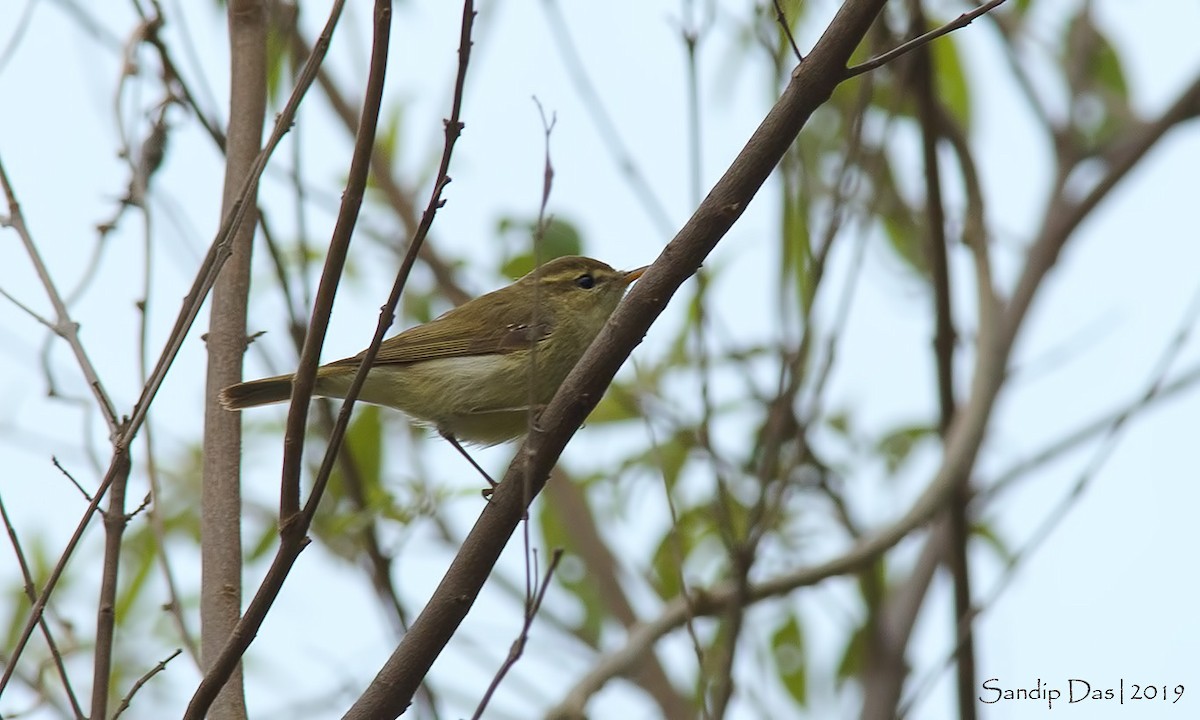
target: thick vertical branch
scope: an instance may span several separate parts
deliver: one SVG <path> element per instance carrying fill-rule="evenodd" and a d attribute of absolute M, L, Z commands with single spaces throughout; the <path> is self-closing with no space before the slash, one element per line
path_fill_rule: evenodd
<path fill-rule="evenodd" d="M 120 465 L 116 468 L 115 477 L 109 495 L 109 508 L 103 513 L 105 533 L 105 550 L 99 597 L 97 605 L 97 626 L 94 656 L 91 718 L 102 718 L 108 715 L 108 693 L 111 683 L 112 658 L 115 629 L 115 611 L 121 543 L 127 520 L 124 509 L 125 494 L 130 468 L 130 459 L 128 455 L 120 455 Z"/>
<path fill-rule="evenodd" d="M 243 355 L 246 345 L 246 308 L 250 275 L 251 250 L 256 223 L 250 219 L 234 230 L 231 246 L 232 253 L 214 286 L 207 344 L 209 355 L 206 396 L 201 521 L 202 544 L 201 655 L 204 668 L 211 666 L 241 617 L 242 575 L 240 469 L 241 443 L 240 415 L 223 410 L 216 399 L 220 389 L 241 380 Z M 230 46 L 231 87 L 223 213 L 228 213 L 254 163 L 261 147 L 266 105 L 266 8 L 262 0 L 232 0 L 228 7 Z M 211 710 L 210 717 L 235 719 L 247 717 L 240 668 L 234 671 Z"/>
<path fill-rule="evenodd" d="M 356 380 L 358 386 L 352 385 L 334 427 L 326 453 L 303 512 L 288 508 L 299 499 L 300 466 L 298 457 L 307 405 L 313 390 L 317 360 L 331 314 L 333 302 L 366 187 L 370 152 L 375 140 L 386 73 L 392 15 L 391 0 L 376 0 L 373 21 L 373 44 L 360 129 L 354 147 L 343 200 L 333 232 L 293 390 L 293 403 L 289 411 L 281 492 L 281 544 L 263 582 L 194 693 L 184 716 L 185 720 L 198 720 L 209 717 L 210 707 L 256 635 L 307 540 L 306 535 L 325 488 L 349 420 L 349 413 L 371 360 L 377 352 L 399 299 L 401 282 L 381 314 L 388 322 L 380 327 Z M 343 4 L 335 1 L 318 57 L 322 57 Z"/>

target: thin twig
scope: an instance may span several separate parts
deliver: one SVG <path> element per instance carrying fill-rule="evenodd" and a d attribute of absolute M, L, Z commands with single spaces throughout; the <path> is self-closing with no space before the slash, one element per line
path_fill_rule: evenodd
<path fill-rule="evenodd" d="M 1007 1 L 1005 0 L 992 0 L 968 12 L 962 14 L 953 20 L 935 29 L 906 42 L 887 52 L 845 70 L 844 79 L 848 79 L 881 67 L 901 56 L 938 38 L 971 24 L 974 20 Z"/>
<path fill-rule="evenodd" d="M 526 600 L 524 623 L 518 636 L 511 645 L 508 655 L 494 676 L 472 716 L 472 720 L 479 720 L 499 685 L 507 674 L 522 656 L 534 620 L 541 606 L 554 572 L 564 552 L 560 549 L 555 549 L 552 553 L 550 561 L 539 585 L 532 589 L 532 593 Z"/>
<path fill-rule="evenodd" d="M 644 424 L 657 469 L 671 521 L 669 532 L 673 557 L 673 569 L 677 571 L 677 579 L 680 590 L 680 597 L 690 598 L 689 583 L 684 570 L 685 560 L 683 548 L 683 541 L 677 504 L 672 492 L 664 469 L 666 465 L 662 452 L 662 448 L 649 417 L 644 415 Z M 685 628 L 697 668 L 702 669 L 706 666 L 704 649 L 695 625 L 693 616 L 689 615 L 685 622 Z M 653 663 L 653 670 L 666 676 L 654 653 L 647 653 L 646 658 Z M 626 630 L 632 629 L 635 617 L 631 608 L 628 620 L 623 622 Z M 672 704 L 681 704 L 681 699 L 677 693 L 673 693 Z M 679 717 L 681 713 L 677 712 L 667 717 Z M 708 712 L 701 695 L 702 707 Z M 701 682 L 705 682 L 701 671 Z M 616 572 L 610 574 L 615 578 Z"/>
<path fill-rule="evenodd" d="M 774 7 L 776 14 L 776 19 L 780 27 L 784 33 L 790 45 L 797 62 L 803 62 L 804 57 L 798 47 L 782 5 L 781 0 L 773 0 Z"/>
<path fill-rule="evenodd" d="M 73 485 L 77 488 L 84 498 L 90 502 L 92 500 L 92 496 L 85 490 L 69 471 L 64 468 L 56 456 L 52 456 L 52 463 L 64 476 L 68 478 Z"/>
<path fill-rule="evenodd" d="M 161 661 L 154 667 L 141 676 L 133 685 L 128 693 L 122 699 L 119 705 L 112 716 L 112 720 L 116 720 L 129 707 L 133 697 L 153 676 L 164 670 L 169 662 L 182 653 L 182 649 L 177 649 L 172 653 Z"/>
<path fill-rule="evenodd" d="M 2 288 L 0 288 L 0 295 L 11 302 L 15 307 L 24 312 L 34 320 L 48 329 L 54 332 L 55 328 L 54 323 L 39 314 Z M 0 217 L 0 225 L 4 224 L 3 219 Z"/>
<path fill-rule="evenodd" d="M 550 148 L 550 141 L 557 118 L 554 114 L 548 119 L 540 100 L 535 96 L 533 101 L 537 107 L 543 130 L 543 179 L 537 217 L 532 237 L 534 268 L 540 272 L 543 262 L 542 248 L 545 235 L 550 219 L 547 215 L 547 209 L 553 186 L 554 170 Z M 526 374 L 526 383 L 528 388 L 526 416 L 526 426 L 531 429 L 536 422 L 539 409 L 535 394 L 537 384 L 539 343 L 537 336 L 531 333 L 528 346 L 529 358 Z M 536 328 L 542 325 L 541 313 L 543 309 L 542 286 L 540 282 L 533 285 L 532 315 L 529 319 L 529 327 Z M 530 548 L 526 523 L 524 547 L 527 581 L 528 585 Z M 527 475 L 524 479 L 525 496 L 524 501 L 528 505 L 532 500 L 532 479 Z"/>
<path fill-rule="evenodd" d="M 68 676 L 65 666 L 64 658 L 51 632 L 48 624 L 44 617 L 39 619 L 38 624 L 45 640 L 55 667 L 76 718 L 82 720 L 86 717 L 79 703 Z M 26 596 L 32 603 L 36 601 L 35 582 L 15 528 L 13 525 L 0 494 L 0 516 L 8 535 L 23 578 L 23 588 Z"/>
<path fill-rule="evenodd" d="M 150 488 L 149 525 L 151 534 L 157 546 L 155 558 L 166 589 L 167 597 L 165 608 L 175 626 L 180 639 L 196 666 L 200 667 L 201 659 L 198 645 L 184 618 L 178 587 L 168 556 L 167 533 L 163 517 L 162 494 L 162 484 L 155 452 L 153 426 L 148 419 L 143 428 L 143 438 L 145 450 L 145 469 Z M 143 385 L 147 382 L 149 371 L 149 338 L 150 328 L 149 317 L 152 292 L 154 246 L 150 229 L 150 211 L 148 203 L 141 208 L 145 219 L 144 256 L 142 272 L 142 298 L 137 305 L 139 310 L 138 365 L 139 378 Z"/>
<path fill-rule="evenodd" d="M 17 233 L 29 257 L 55 311 L 53 331 L 67 342 L 76 358 L 83 376 L 94 396 L 100 411 L 107 424 L 111 435 L 115 436 L 119 428 L 119 422 L 115 408 L 103 386 L 79 337 L 79 326 L 71 317 L 69 311 L 54 282 L 29 231 L 15 193 L 2 160 L 0 160 L 0 181 L 8 206 L 8 214 L 5 223 Z"/>

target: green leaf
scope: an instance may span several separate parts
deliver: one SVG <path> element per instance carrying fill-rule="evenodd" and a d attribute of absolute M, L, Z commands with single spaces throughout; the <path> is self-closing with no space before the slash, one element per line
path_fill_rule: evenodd
<path fill-rule="evenodd" d="M 929 270 L 922 242 L 923 238 L 912 218 L 912 211 L 897 198 L 897 203 L 884 210 L 880 218 L 889 246 L 908 268 L 922 278 L 928 278 Z"/>
<path fill-rule="evenodd" d="M 687 560 L 700 544 L 712 534 L 710 510 L 705 506 L 697 506 L 682 511 L 673 527 L 664 533 L 656 547 L 651 562 L 651 574 L 650 581 L 662 599 L 669 599 L 679 596 L 682 591 L 681 576 Z"/>
<path fill-rule="evenodd" d="M 578 554 L 578 546 L 570 529 L 564 525 L 562 516 L 557 512 L 553 502 L 536 503 L 536 519 L 544 542 L 548 548 L 564 548 L 567 553 L 562 559 L 553 580 L 576 598 L 583 608 L 583 617 L 573 630 L 576 635 L 593 646 L 598 645 L 604 622 L 608 615 L 596 584 L 586 571 L 586 567 Z M 588 501 L 585 493 L 584 502 Z"/>
<path fill-rule="evenodd" d="M 614 383 L 586 419 L 585 425 L 599 425 L 640 419 L 642 414 L 638 405 L 636 396 L 629 387 L 623 384 Z"/>
<path fill-rule="evenodd" d="M 503 235 L 519 233 L 520 237 L 516 246 L 520 249 L 504 261 L 501 267 L 502 274 L 513 279 L 519 278 L 533 270 L 536 264 L 536 256 L 532 246 L 536 240 L 537 220 L 502 217 L 497 224 L 497 232 Z M 561 256 L 582 254 L 583 243 L 581 234 L 572 223 L 552 216 L 547 222 L 540 239 L 540 257 L 542 264 Z"/>
<path fill-rule="evenodd" d="M 398 153 L 402 146 L 401 138 L 403 137 L 405 114 L 404 115 L 405 106 L 401 103 L 394 103 L 386 112 L 386 118 L 377 132 L 376 141 L 376 146 L 391 163 L 395 164 L 398 159 Z M 375 184 L 372 179 L 371 184 L 374 188 Z"/>
<path fill-rule="evenodd" d="M 1071 120 L 1085 151 L 1095 151 L 1113 140 L 1133 118 L 1128 99 L 1128 87 L 1120 56 L 1108 38 L 1094 22 L 1091 12 L 1085 7 L 1067 23 L 1063 49 L 1065 76 L 1072 93 Z"/>
<path fill-rule="evenodd" d="M 849 412 L 843 409 L 829 413 L 824 419 L 824 424 L 831 430 L 837 434 L 844 437 L 850 437 L 850 430 L 851 420 Z"/>
<path fill-rule="evenodd" d="M 795 614 L 790 614 L 787 621 L 771 636 L 771 649 L 778 676 L 787 691 L 798 705 L 803 706 L 807 705 L 807 677 L 805 661 L 805 646 L 802 628 Z"/>
<path fill-rule="evenodd" d="M 1128 98 L 1128 86 L 1120 57 L 1115 48 L 1103 34 L 1099 34 L 1100 42 L 1093 60 L 1093 75 L 1098 85 L 1116 97 L 1123 100 Z"/>
<path fill-rule="evenodd" d="M 931 43 L 931 59 L 933 64 L 935 85 L 937 97 L 964 128 L 970 128 L 970 87 L 964 72 L 957 46 L 952 36 Z M 941 25 L 935 22 L 934 26 Z"/>
<path fill-rule="evenodd" d="M 882 456 L 889 473 L 894 473 L 903 465 L 919 442 L 924 439 L 936 435 L 936 431 L 933 427 L 923 424 L 898 427 L 885 435 L 876 444 L 876 452 Z"/>
<path fill-rule="evenodd" d="M 971 526 L 971 534 L 979 538 L 999 556 L 1001 560 L 1007 564 L 1011 563 L 1016 559 L 1015 555 L 1005 542 L 991 525 L 984 523 L 976 523 Z"/>
<path fill-rule="evenodd" d="M 272 103 L 279 104 L 287 85 L 284 82 L 284 72 L 289 66 L 289 43 L 286 35 L 276 23 L 269 23 L 266 41 L 267 76 L 267 97 L 271 99 Z"/>
<path fill-rule="evenodd" d="M 863 670 L 867 641 L 867 633 L 866 624 L 857 627 L 847 640 L 836 672 L 836 679 L 839 686 L 847 680 L 859 676 Z"/>
<path fill-rule="evenodd" d="M 356 417 L 350 425 L 345 436 L 345 447 L 349 450 L 359 477 L 365 488 L 369 491 L 379 488 L 381 484 L 383 429 L 380 406 L 374 405 L 361 405 Z"/>
<path fill-rule="evenodd" d="M 782 271 L 786 279 L 789 277 L 794 280 L 797 294 L 802 308 L 806 316 L 810 312 L 812 302 L 815 296 L 815 286 L 812 276 L 812 255 L 810 229 L 808 222 L 809 207 L 807 200 L 807 194 L 796 189 L 788 192 L 783 199 L 782 236 Z"/>

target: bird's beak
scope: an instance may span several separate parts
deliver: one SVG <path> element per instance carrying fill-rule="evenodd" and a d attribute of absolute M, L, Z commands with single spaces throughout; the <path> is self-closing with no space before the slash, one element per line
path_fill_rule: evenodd
<path fill-rule="evenodd" d="M 644 272 L 650 267 L 647 265 L 633 270 L 627 271 L 623 277 L 623 281 L 627 284 L 631 283 L 641 277 Z"/>

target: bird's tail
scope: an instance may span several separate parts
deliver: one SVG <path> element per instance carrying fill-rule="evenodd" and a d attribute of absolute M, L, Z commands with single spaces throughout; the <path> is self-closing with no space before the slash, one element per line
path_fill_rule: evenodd
<path fill-rule="evenodd" d="M 222 406 L 229 410 L 238 410 L 263 405 L 284 402 L 290 399 L 292 390 L 292 375 L 284 375 L 240 383 L 224 388 L 219 395 L 219 400 Z"/>

